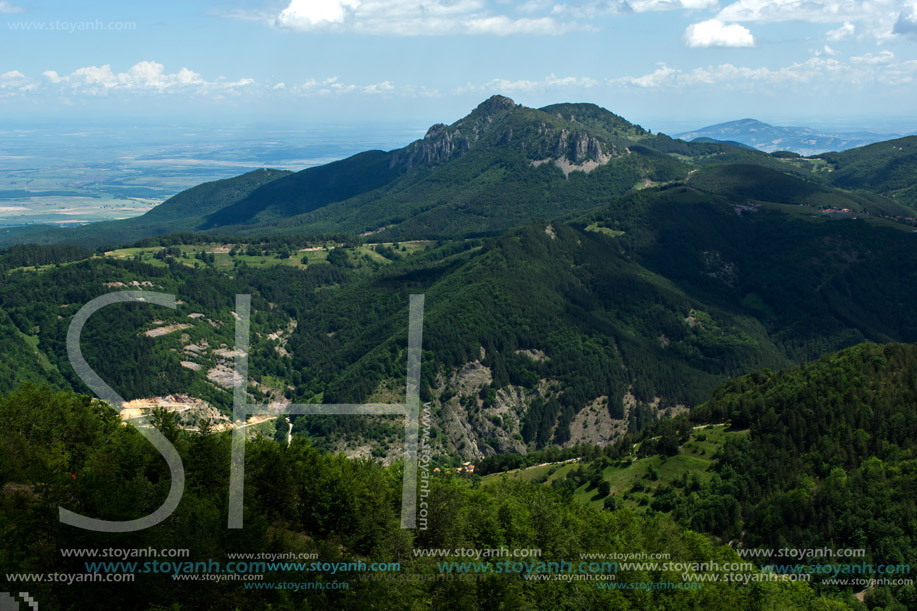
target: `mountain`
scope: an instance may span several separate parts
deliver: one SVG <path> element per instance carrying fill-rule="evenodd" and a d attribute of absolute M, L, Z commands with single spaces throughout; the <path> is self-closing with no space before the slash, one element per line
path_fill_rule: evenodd
<path fill-rule="evenodd" d="M 897 137 L 896 135 L 862 132 L 827 134 L 805 127 L 774 126 L 754 119 L 747 118 L 739 120 L 717 124 L 678 134 L 677 138 L 691 141 L 711 139 L 718 141 L 733 141 L 754 147 L 765 152 L 790 151 L 805 155 L 813 155 L 829 151 L 842 151 Z"/>
<path fill-rule="evenodd" d="M 503 96 L 492 96 L 455 124 L 431 126 L 424 138 L 392 151 L 367 151 L 339 161 L 294 173 L 264 170 L 196 187 L 176 196 L 141 217 L 65 230 L 30 228 L 0 232 L 0 244 L 65 242 L 90 246 L 112 246 L 167 233 L 195 231 L 219 236 L 261 237 L 266 235 L 319 234 L 372 235 L 381 240 L 446 239 L 491 236 L 536 220 L 565 221 L 635 189 L 716 178 L 738 185 L 757 173 L 783 185 L 784 203 L 853 210 L 903 219 L 912 216 L 916 203 L 908 186 L 909 148 L 893 145 L 862 149 L 845 157 L 822 157 L 814 161 L 786 153 L 770 155 L 742 144 L 714 141 L 704 137 L 692 143 L 651 132 L 593 104 L 556 104 L 537 109 L 524 107 Z M 879 163 L 900 168 L 894 186 L 877 165 L 868 181 L 861 176 L 864 166 Z M 749 187 L 739 197 L 764 193 L 759 186 Z M 762 124 L 745 122 L 748 129 L 759 129 Z M 766 201 L 777 201 L 772 187 Z"/>
<path fill-rule="evenodd" d="M 220 235 L 256 235 L 294 233 L 375 233 L 391 239 L 493 235 L 536 219 L 568 218 L 636 188 L 685 178 L 692 166 L 685 159 L 711 160 L 740 150 L 725 143 L 692 144 L 657 136 L 600 107 L 589 104 L 558 104 L 538 109 L 525 108 L 504 97 L 494 95 L 453 125 L 433 125 L 423 138 L 395 151 L 368 151 L 340 161 L 294 173 L 264 170 L 190 190 L 138 218 L 63 231 L 31 228 L 0 233 L 0 243 L 64 241 L 99 246 L 171 232 L 202 231 Z M 767 155 L 743 151 L 744 158 Z"/>
<path fill-rule="evenodd" d="M 689 168 L 680 161 L 637 145 L 653 138 L 646 131 L 605 110 L 589 105 L 556 105 L 537 110 L 516 105 L 511 99 L 495 95 L 453 125 L 433 125 L 423 139 L 389 153 L 372 152 L 320 168 L 308 169 L 255 192 L 233 206 L 213 214 L 200 229 L 234 233 L 295 230 L 308 233 L 343 231 L 353 233 L 378 232 L 384 237 L 451 237 L 497 233 L 537 218 L 555 218 L 592 207 L 602 198 L 621 194 L 644 181 L 667 181 L 685 176 Z M 347 185 L 347 191 L 335 192 L 333 184 Z"/>
<path fill-rule="evenodd" d="M 216 346 L 231 345 L 232 294 L 258 294 L 256 332 L 269 339 L 261 340 L 252 366 L 262 393 L 278 400 L 355 402 L 388 398 L 403 377 L 403 312 L 407 293 L 426 293 L 425 343 L 430 351 L 421 391 L 438 408 L 445 433 L 436 447 L 467 458 L 591 440 L 601 444 L 667 410 L 682 410 L 705 401 L 721 381 L 759 367 L 781 368 L 866 340 L 880 342 L 917 340 L 915 254 L 909 194 L 914 138 L 818 157 L 774 155 L 721 143 L 691 143 L 652 133 L 592 104 L 561 104 L 531 110 L 497 95 L 452 125 L 433 125 L 424 138 L 396 151 L 370 151 L 327 165 L 291 174 L 264 170 L 188 190 L 137 220 L 85 227 L 81 239 L 126 240 L 148 229 L 157 235 L 101 256 L 55 248 L 12 250 L 1 257 L 4 340 L 24 371 L 0 382 L 41 379 L 82 388 L 68 367 L 63 341 L 71 304 L 83 303 L 112 287 L 153 285 L 176 292 L 188 306 L 162 322 L 185 330 L 158 341 L 130 329 L 153 324 L 141 315 L 104 316 L 95 336 L 106 351 L 87 356 L 131 398 L 193 390 L 221 409 L 230 399 L 220 384 L 226 365 Z M 386 436 L 370 424 L 301 417 L 295 431 L 342 444 Z M 163 231 L 197 229 L 196 234 L 160 235 Z"/>
<path fill-rule="evenodd" d="M 861 341 L 911 341 L 917 338 L 914 317 L 906 307 L 915 284 L 911 226 L 892 220 L 910 218 L 914 137 L 816 158 L 774 155 L 720 143 L 690 143 L 651 133 L 606 110 L 590 104 L 559 104 L 532 110 L 495 95 L 453 125 L 433 125 L 424 138 L 395 151 L 369 151 L 338 162 L 293 173 L 263 170 L 187 190 L 140 218 L 52 233 L 77 241 L 111 243 L 198 227 L 198 234 L 148 239 L 121 254 L 74 263 L 70 251 L 9 251 L 3 305 L 18 330 L 6 338 L 23 355 L 35 328 L 49 364 L 63 363 L 56 310 L 31 313 L 29 300 L 65 304 L 85 302 L 90 293 L 46 293 L 46 277 L 64 285 L 102 276 L 109 283 L 162 280 L 192 292 L 185 300 L 217 322 L 226 316 L 213 308 L 235 292 L 277 292 L 268 302 L 293 304 L 263 332 L 271 336 L 292 319 L 308 318 L 289 335 L 282 359 L 269 350 L 273 378 L 289 380 L 291 398 L 363 401 L 397 376 L 398 300 L 391 291 L 421 287 L 430 297 L 428 342 L 434 347 L 436 368 L 425 380 L 424 392 L 440 401 L 456 422 L 472 418 L 452 377 L 477 361 L 491 377 L 471 394 L 512 390 L 516 419 L 496 425 L 479 416 L 469 431 L 455 426 L 444 447 L 471 456 L 576 440 L 579 411 L 599 397 L 615 419 L 631 418 L 627 405 L 695 406 L 726 378 L 759 367 L 780 367 Z M 103 364 L 137 396 L 170 384 L 136 385 L 143 376 L 108 359 Z M 145 367 L 163 358 L 171 362 L 173 382 L 206 384 L 203 373 L 193 374 L 167 353 L 158 353 Z M 443 241 L 437 255 L 396 250 L 390 244 L 405 239 Z M 282 284 L 300 288 L 333 285 L 303 301 Z M 303 235 L 350 233 L 343 247 Z M 533 365 L 515 351 L 551 357 Z M 284 263 L 282 269 L 262 271 L 270 259 Z M 556 385 L 549 393 L 531 385 Z M 305 264 L 307 281 L 295 277 Z"/>
<path fill-rule="evenodd" d="M 701 143 L 714 144 L 719 143 L 726 144 L 740 148 L 754 150 L 758 150 L 756 148 L 743 143 L 731 140 L 718 140 L 707 137 L 698 137 L 689 139 L 694 143 Z"/>
<path fill-rule="evenodd" d="M 828 153 L 818 156 L 827 162 L 831 168 L 830 183 L 840 188 L 864 190 L 878 193 L 913 209 L 917 209 L 917 186 L 914 181 L 917 174 L 917 135 L 879 143 L 839 153 Z"/>
<path fill-rule="evenodd" d="M 917 318 L 908 305 L 917 301 L 913 235 L 908 227 L 873 219 L 834 218 L 806 208 L 706 192 L 685 185 L 636 192 L 573 224 L 533 225 L 498 238 L 454 271 L 439 271 L 425 289 L 428 301 L 425 340 L 437 364 L 424 384 L 435 407 L 442 408 L 451 447 L 468 456 L 522 450 L 523 444 L 560 444 L 614 438 L 615 420 L 637 420 L 640 406 L 691 406 L 702 402 L 723 378 L 761 366 L 780 367 L 863 341 L 917 341 Z M 395 335 L 343 370 L 325 390 L 325 397 L 341 402 L 371 400 L 386 383 L 385 367 Z M 324 326 L 316 320 L 290 340 L 294 354 L 311 355 L 336 326 Z M 359 294 L 345 289 L 334 297 L 356 302 Z M 306 355 L 299 368 L 312 369 L 319 362 Z M 468 403 L 468 398 L 490 394 L 493 400 Z"/>

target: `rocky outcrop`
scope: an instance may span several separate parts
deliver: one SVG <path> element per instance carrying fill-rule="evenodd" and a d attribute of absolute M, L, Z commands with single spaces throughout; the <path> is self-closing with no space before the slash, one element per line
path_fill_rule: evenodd
<path fill-rule="evenodd" d="M 469 115 L 451 126 L 436 124 L 430 127 L 423 139 L 413 143 L 404 149 L 393 152 L 390 162 L 390 167 L 404 166 L 407 170 L 418 165 L 435 165 L 458 158 L 470 151 L 488 129 L 508 112 L 516 108 L 516 104 L 509 98 L 502 96 L 493 96 L 483 102 Z M 509 143 L 513 137 L 511 128 L 501 136 L 501 143 Z"/>
<path fill-rule="evenodd" d="M 454 128 L 441 124 L 436 124 L 430 128 L 423 139 L 400 151 L 395 151 L 390 162 L 391 168 L 404 164 L 407 170 L 418 165 L 436 165 L 457 158 L 469 151 L 477 140 L 479 135 L 473 132 L 469 134 L 463 133 L 461 128 Z"/>

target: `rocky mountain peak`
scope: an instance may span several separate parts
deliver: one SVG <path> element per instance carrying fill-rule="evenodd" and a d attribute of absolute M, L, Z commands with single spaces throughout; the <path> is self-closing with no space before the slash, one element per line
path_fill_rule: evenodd
<path fill-rule="evenodd" d="M 516 106 L 515 102 L 510 98 L 500 95 L 495 95 L 482 102 L 475 110 L 478 112 L 486 114 L 492 114 L 507 110 L 513 110 Z"/>

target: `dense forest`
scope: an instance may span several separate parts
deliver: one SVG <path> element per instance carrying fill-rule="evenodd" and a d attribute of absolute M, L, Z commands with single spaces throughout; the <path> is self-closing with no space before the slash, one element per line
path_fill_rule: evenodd
<path fill-rule="evenodd" d="M 367 401 L 404 387 L 408 295 L 421 292 L 426 296 L 421 397 L 472 425 L 471 435 L 447 434 L 436 442 L 442 452 L 468 458 L 575 443 L 573 424 L 584 407 L 601 400 L 609 416 L 640 427 L 649 404 L 692 406 L 704 402 L 725 379 L 762 367 L 781 368 L 863 341 L 915 341 L 916 261 L 909 231 L 867 219 L 824 220 L 761 204 L 737 215 L 728 183 L 716 194 L 685 186 L 640 191 L 569 223 L 534 223 L 496 238 L 384 243 L 333 235 L 216 242 L 202 235 L 182 234 L 148 238 L 128 248 L 100 253 L 69 246 L 15 247 L 0 256 L 5 281 L 0 288 L 0 330 L 8 347 L 3 358 L 16 362 L 0 374 L 0 388 L 11 391 L 21 380 L 45 381 L 57 387 L 86 391 L 69 367 L 64 340 L 69 321 L 80 305 L 111 290 L 140 289 L 174 294 L 181 303 L 175 312 L 140 304 L 107 308 L 92 318 L 84 333 L 86 356 L 92 366 L 127 399 L 187 392 L 227 412 L 231 394 L 206 374 L 231 366 L 235 294 L 253 294 L 253 348 L 250 360 L 254 395 L 301 403 Z M 340 435 L 387 444 L 397 429 L 384 421 L 296 418 L 295 432 L 311 436 L 318 446 Z M 489 378 L 468 389 L 454 376 L 477 361 Z"/>
<path fill-rule="evenodd" d="M 304 567 L 264 571 L 267 584 L 296 582 L 349 583 L 347 590 L 255 589 L 240 581 L 198 581 L 193 587 L 168 575 L 137 572 L 134 583 L 51 585 L 30 582 L 28 590 L 42 602 L 42 609 L 65 609 L 91 598 L 96 609 L 179 609 L 428 608 L 432 605 L 469 609 L 529 608 L 534 609 L 843 609 L 856 604 L 851 596 L 820 597 L 804 583 L 762 580 L 742 586 L 728 582 L 706 583 L 699 589 L 602 588 L 593 581 L 527 579 L 523 574 L 488 574 L 479 579 L 443 579 L 449 562 L 415 554 L 414 549 L 539 549 L 542 562 L 566 560 L 578 567 L 584 553 L 667 553 L 673 563 L 740 563 L 734 550 L 680 527 L 671 518 L 641 516 L 629 511 L 596 512 L 549 488 L 514 482 L 484 488 L 456 475 L 433 477 L 428 495 L 429 519 L 426 530 L 408 531 L 399 528 L 401 469 L 319 452 L 297 439 L 290 446 L 265 439 L 252 440 L 247 448 L 245 478 L 245 529 L 233 531 L 226 529 L 229 452 L 229 434 L 183 432 L 163 411 L 153 416 L 153 422 L 180 452 L 186 475 L 184 498 L 174 514 L 156 527 L 130 534 L 106 534 L 67 527 L 57 520 L 57 506 L 95 517 L 118 520 L 146 514 L 160 504 L 170 483 L 165 463 L 133 427 L 123 427 L 113 409 L 88 397 L 29 385 L 0 400 L 0 484 L 5 492 L 0 497 L 0 565 L 25 573 L 87 573 L 86 558 L 64 558 L 60 548 L 189 548 L 191 562 L 227 562 L 230 553 L 298 553 L 327 562 L 395 562 L 386 580 L 351 570 L 333 574 Z M 684 578 L 677 570 L 627 570 L 613 573 L 620 583 L 681 582 Z M 4 576 L 3 589 L 21 588 Z M 741 574 L 762 575 L 755 569 L 741 569 Z"/>
<path fill-rule="evenodd" d="M 668 515 L 683 527 L 710 534 L 738 548 L 765 550 L 763 554 L 750 556 L 760 567 L 796 565 L 803 569 L 812 562 L 836 565 L 896 565 L 910 579 L 910 560 L 917 552 L 913 498 L 917 489 L 917 376 L 917 344 L 862 344 L 788 371 L 761 370 L 729 381 L 715 391 L 711 399 L 685 415 L 660 421 L 603 449 L 583 447 L 539 454 L 526 461 L 496 456 L 482 464 L 482 474 L 501 473 L 535 464 L 540 459 L 556 463 L 536 481 L 606 508 L 629 508 L 651 516 Z M 881 587 L 870 593 L 869 608 L 910 609 L 917 603 L 917 592 L 912 584 Z M 862 550 L 863 555 L 855 558 L 794 559 L 779 555 L 779 549 L 813 549 Z M 704 444 L 715 436 L 719 424 L 726 426 L 724 439 L 704 458 Z M 812 584 L 821 592 L 837 588 L 823 576 L 813 575 Z M 494 474 L 496 481 L 516 481 Z M 573 457 L 579 461 L 558 469 Z"/>

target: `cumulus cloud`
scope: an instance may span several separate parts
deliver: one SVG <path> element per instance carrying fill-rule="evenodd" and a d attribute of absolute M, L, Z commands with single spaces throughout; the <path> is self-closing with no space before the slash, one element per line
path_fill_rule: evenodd
<path fill-rule="evenodd" d="M 11 70 L 0 74 L 0 98 L 4 98 L 28 92 L 35 88 L 35 84 L 21 72 L 18 70 Z"/>
<path fill-rule="evenodd" d="M 64 79 L 56 71 L 52 70 L 47 70 L 41 74 L 48 79 L 52 84 L 56 84 L 61 83 Z"/>
<path fill-rule="evenodd" d="M 21 12 L 25 10 L 20 7 L 14 6 L 9 3 L 10 2 L 4 1 L 0 1 L 0 13 L 16 13 Z"/>
<path fill-rule="evenodd" d="M 103 95 L 114 92 L 136 92 L 159 93 L 179 92 L 194 93 L 229 92 L 253 85 L 255 81 L 250 78 L 243 78 L 236 81 L 230 81 L 220 78 L 214 81 L 208 81 L 199 74 L 185 67 L 174 73 L 166 73 L 164 65 L 151 61 L 143 61 L 134 65 L 124 72 L 115 72 L 110 65 L 81 67 L 68 75 L 62 75 L 51 69 L 42 73 L 49 85 L 74 92 L 92 95 Z"/>
<path fill-rule="evenodd" d="M 854 25 L 847 20 L 843 25 L 836 29 L 831 30 L 827 32 L 826 36 L 829 41 L 837 42 L 849 39 L 853 37 L 856 29 Z"/>
<path fill-rule="evenodd" d="M 684 40 L 687 46 L 692 47 L 749 47 L 754 46 L 754 38 L 749 30 L 740 24 L 726 24 L 716 18 L 693 24 L 687 27 L 684 34 Z"/>
<path fill-rule="evenodd" d="M 560 34 L 579 29 L 591 29 L 588 25 L 558 20 L 557 16 L 525 17 L 517 18 L 495 13 L 488 9 L 484 0 L 429 0 L 421 3 L 414 0 L 290 0 L 289 4 L 273 21 L 273 26 L 283 29 L 302 32 L 321 31 L 343 31 L 367 34 L 406 36 L 452 34 L 476 34 L 499 35 L 528 34 Z"/>
<path fill-rule="evenodd" d="M 343 23 L 348 14 L 352 14 L 361 4 L 359 0 L 291 0 L 290 5 L 277 16 L 277 23 L 278 27 L 293 29 L 308 29 L 321 24 Z"/>

